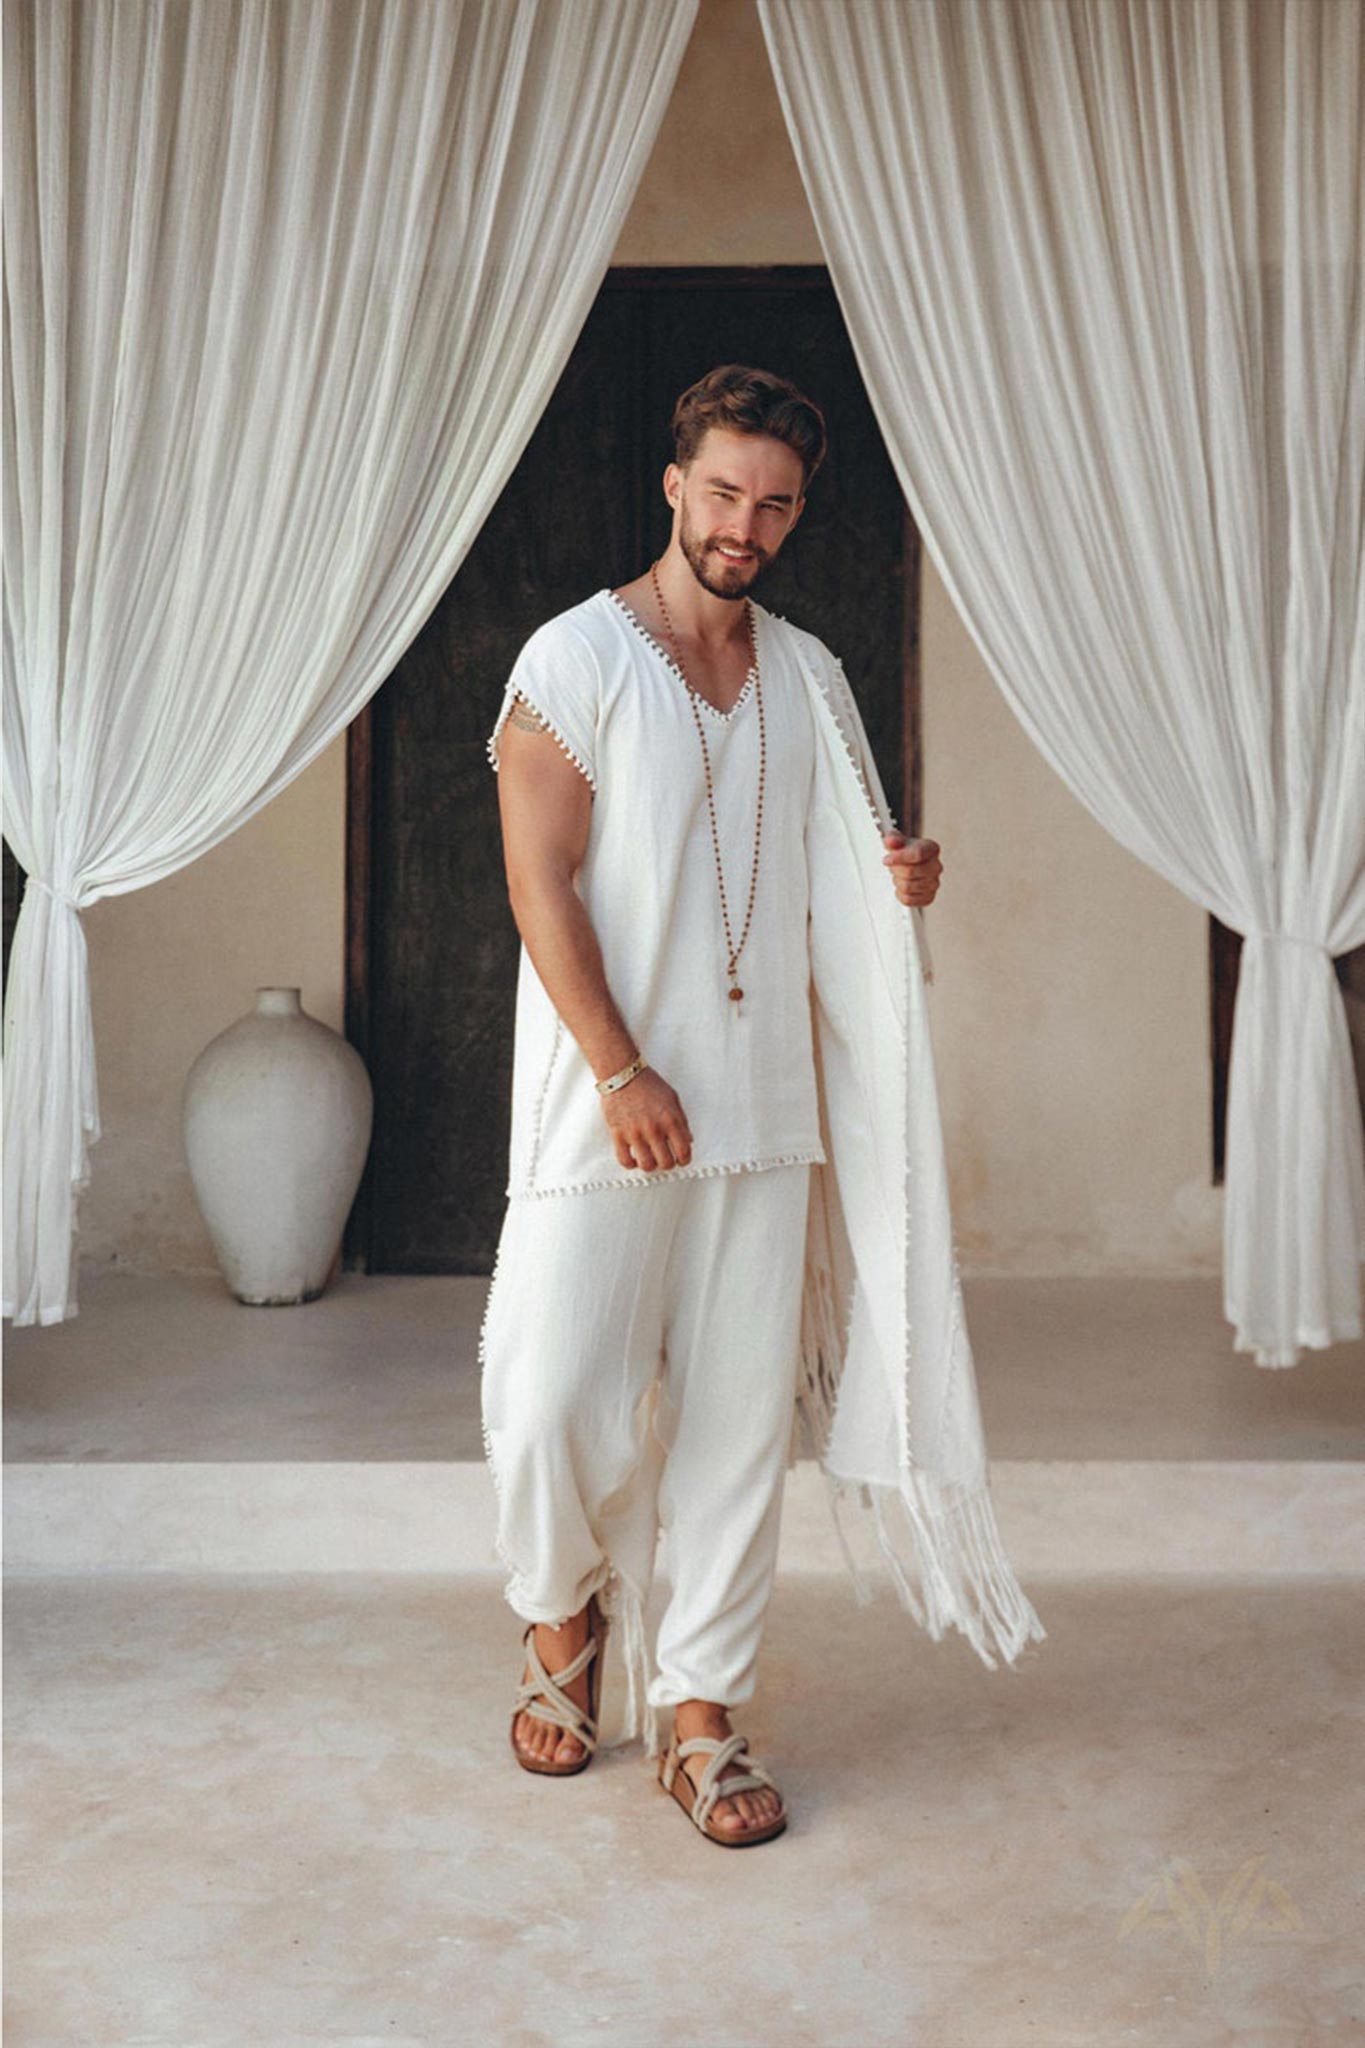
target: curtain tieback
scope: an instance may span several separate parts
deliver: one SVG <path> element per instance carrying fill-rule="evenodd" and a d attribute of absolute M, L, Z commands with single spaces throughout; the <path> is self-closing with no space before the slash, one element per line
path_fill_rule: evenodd
<path fill-rule="evenodd" d="M 1302 946 L 1321 953 L 1328 953 L 1328 948 L 1320 941 L 1281 930 L 1270 930 L 1254 927 L 1242 936 L 1247 939 L 1254 938 L 1265 941 L 1278 941 Z"/>
<path fill-rule="evenodd" d="M 76 898 L 64 890 L 51 884 L 35 874 L 30 874 L 26 881 L 26 888 L 32 886 L 43 890 L 57 902 L 67 905 L 74 912 L 79 913 L 81 906 Z"/>

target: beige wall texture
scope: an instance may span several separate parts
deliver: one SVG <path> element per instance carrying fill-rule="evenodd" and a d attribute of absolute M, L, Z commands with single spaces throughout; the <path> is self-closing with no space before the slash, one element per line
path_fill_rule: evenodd
<path fill-rule="evenodd" d="M 1222 1195 L 1211 1186 L 1206 917 L 1109 838 L 1035 751 L 994 684 L 930 562 L 925 563 L 922 627 L 926 802 L 923 829 L 944 846 L 945 882 L 928 916 L 937 976 L 930 997 L 957 1237 L 964 1270 L 1027 1273 L 1218 1269 Z M 149 1269 L 212 1268 L 212 1249 L 195 1207 L 179 1133 L 183 1077 L 205 1043 L 251 1005 L 258 984 L 300 985 L 307 1010 L 338 1029 L 343 1018 L 344 734 L 270 806 L 201 861 L 153 888 L 96 903 L 86 915 L 103 1128 L 81 1212 L 83 1260 Z M 676 91 L 613 260 L 633 264 L 793 263 L 822 261 L 750 0 L 704 0 Z"/>

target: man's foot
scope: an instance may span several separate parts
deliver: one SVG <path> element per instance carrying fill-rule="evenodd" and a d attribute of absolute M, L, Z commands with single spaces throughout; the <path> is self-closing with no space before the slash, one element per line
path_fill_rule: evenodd
<path fill-rule="evenodd" d="M 553 1723 L 523 1709 L 513 1719 L 513 1740 L 518 1751 L 534 1760 L 568 1764 L 582 1761 L 586 1748 L 579 1739 Z M 536 1624 L 534 1643 L 546 1672 L 555 1677 L 585 1645 L 590 1633 L 588 1605 L 556 1630 L 551 1624 Z M 591 1702 L 590 1689 L 596 1658 L 592 1658 L 577 1677 L 564 1683 L 561 1689 L 588 1713 Z M 531 1679 L 529 1662 L 524 1670 L 523 1681 Z"/>
<path fill-rule="evenodd" d="M 731 1798 L 717 1798 L 710 1816 L 717 1826 L 735 1834 L 773 1822 L 783 1810 L 780 1794 L 771 1787 L 743 1791 Z M 733 1734 L 727 1707 L 698 1699 L 678 1703 L 675 1708 L 675 1730 L 680 1742 L 703 1736 L 724 1740 Z M 679 1767 L 698 1792 L 702 1772 L 709 1760 L 706 1752 L 697 1752 L 681 1760 Z M 721 1784 L 727 1777 L 744 1774 L 743 1763 L 735 1761 L 721 1774 Z"/>

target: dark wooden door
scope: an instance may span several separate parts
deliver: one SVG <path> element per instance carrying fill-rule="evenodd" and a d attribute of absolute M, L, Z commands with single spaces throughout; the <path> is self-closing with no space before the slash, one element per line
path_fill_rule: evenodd
<path fill-rule="evenodd" d="M 800 523 L 759 593 L 765 605 L 818 633 L 840 654 L 863 711 L 891 805 L 904 830 L 918 830 L 917 539 L 878 431 L 827 274 L 822 270 L 612 272 L 600 293 L 553 398 L 508 486 L 426 627 L 351 731 L 349 1031 L 369 1063 L 377 1101 L 371 1158 L 348 1236 L 348 1262 L 387 1272 L 490 1272 L 505 1201 L 515 980 L 520 944 L 505 892 L 496 786 L 484 749 L 518 648 L 541 621 L 602 588 L 637 576 L 667 543 L 671 523 L 661 478 L 673 451 L 667 423 L 677 394 L 717 363 L 751 362 L 792 377 L 825 410 L 831 446 Z"/>

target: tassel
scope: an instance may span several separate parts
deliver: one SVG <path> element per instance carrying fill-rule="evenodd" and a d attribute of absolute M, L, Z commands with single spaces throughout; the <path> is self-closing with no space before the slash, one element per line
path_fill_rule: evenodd
<path fill-rule="evenodd" d="M 885 1522 L 883 1489 L 877 1488 L 872 1497 L 873 1521 L 878 1544 L 889 1564 L 901 1603 L 919 1624 L 935 1636 L 942 1633 L 941 1624 L 936 1631 L 932 1628 L 892 1541 Z M 932 1550 L 923 1549 L 916 1554 L 915 1562 L 926 1575 L 935 1568 Z M 932 1610 L 936 1619 L 941 1615 L 941 1609 L 935 1605 Z"/>
<path fill-rule="evenodd" d="M 1017 1581 L 1002 1546 L 988 1484 L 946 1486 L 921 1470 L 907 1473 L 899 1486 L 863 1487 L 864 1505 L 869 1507 L 878 1545 L 889 1565 L 901 1602 L 935 1642 L 952 1626 L 964 1634 L 987 1669 L 998 1669 L 994 1648 L 1011 1667 L 1030 1641 L 1046 1640 L 1047 1631 Z M 907 1547 L 898 1546 L 887 1517 L 897 1504 L 911 1536 Z"/>
<path fill-rule="evenodd" d="M 641 1596 L 634 1583 L 614 1568 L 601 1596 L 603 1607 L 614 1629 L 619 1628 L 627 1682 L 627 1697 L 622 1730 L 606 1747 L 618 1748 L 643 1735 L 646 1756 L 653 1759 L 660 1754 L 656 1714 L 647 1699 L 650 1676 Z"/>
<path fill-rule="evenodd" d="M 872 1593 L 855 1560 L 839 1515 L 839 1503 L 843 1490 L 842 1484 L 826 1472 L 827 1492 L 837 1539 L 846 1565 L 851 1575 L 857 1605 L 866 1606 L 871 1602 Z"/>
<path fill-rule="evenodd" d="M 833 1276 L 826 1262 L 812 1255 L 808 1258 L 801 1317 L 797 1410 L 803 1420 L 812 1457 L 822 1458 L 830 1437 L 846 1341 L 839 1329 Z M 811 1192 L 814 1201 L 820 1190 Z"/>

